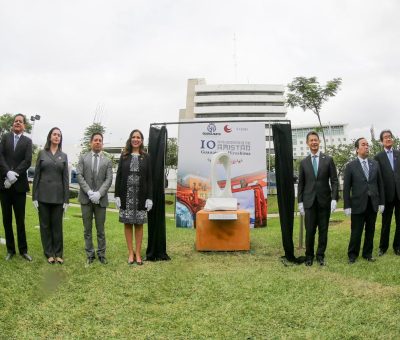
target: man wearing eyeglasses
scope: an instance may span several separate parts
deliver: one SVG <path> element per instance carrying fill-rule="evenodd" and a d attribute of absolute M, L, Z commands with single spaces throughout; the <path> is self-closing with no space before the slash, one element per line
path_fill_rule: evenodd
<path fill-rule="evenodd" d="M 394 211 L 396 226 L 393 244 L 394 253 L 400 256 L 400 166 L 399 162 L 400 158 L 400 151 L 393 149 L 393 133 L 389 130 L 383 130 L 380 134 L 380 140 L 384 148 L 384 149 L 375 156 L 376 161 L 378 161 L 381 171 L 384 184 L 385 196 L 385 209 L 382 215 L 382 226 L 378 256 L 382 256 L 387 252 L 389 245 L 390 230 L 393 212 Z"/>

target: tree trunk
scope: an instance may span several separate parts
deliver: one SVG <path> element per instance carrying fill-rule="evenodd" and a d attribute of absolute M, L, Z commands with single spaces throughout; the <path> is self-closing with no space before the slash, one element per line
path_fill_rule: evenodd
<path fill-rule="evenodd" d="M 323 127 L 321 121 L 320 116 L 318 111 L 316 111 L 315 114 L 317 115 L 321 129 L 324 143 L 324 153 L 326 153 L 326 140 Z"/>

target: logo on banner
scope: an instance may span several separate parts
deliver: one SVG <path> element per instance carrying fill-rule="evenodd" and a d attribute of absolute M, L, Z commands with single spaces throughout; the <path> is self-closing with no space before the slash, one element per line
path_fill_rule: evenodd
<path fill-rule="evenodd" d="M 227 134 L 228 133 L 232 132 L 232 129 L 228 126 L 230 125 L 226 125 L 224 126 L 224 130 Z"/>
<path fill-rule="evenodd" d="M 203 132 L 203 135 L 221 135 L 221 133 L 218 133 L 216 132 L 217 128 L 215 124 L 213 123 L 209 123 L 206 129 L 207 129 L 208 132 Z"/>

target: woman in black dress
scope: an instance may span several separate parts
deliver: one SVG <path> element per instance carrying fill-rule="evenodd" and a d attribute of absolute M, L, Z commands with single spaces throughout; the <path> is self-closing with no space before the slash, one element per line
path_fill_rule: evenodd
<path fill-rule="evenodd" d="M 152 207 L 152 185 L 150 159 L 149 155 L 145 152 L 143 143 L 144 139 L 142 131 L 135 129 L 130 134 L 123 152 L 120 158 L 116 177 L 115 188 L 115 201 L 116 205 L 119 210 L 119 221 L 124 223 L 126 240 L 129 254 L 128 259 L 128 264 L 134 264 L 135 262 L 139 265 L 143 264 L 140 251 L 143 237 L 143 224 L 147 222 L 147 213 Z M 135 228 L 135 251 L 133 248 L 133 225 Z"/>

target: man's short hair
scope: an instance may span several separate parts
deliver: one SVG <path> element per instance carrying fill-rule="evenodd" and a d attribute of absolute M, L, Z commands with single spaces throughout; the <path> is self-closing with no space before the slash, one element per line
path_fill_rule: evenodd
<path fill-rule="evenodd" d="M 393 135 L 391 131 L 391 130 L 388 129 L 386 130 L 381 131 L 380 136 L 380 141 L 383 142 L 383 135 L 386 133 L 390 133 L 390 134 L 393 139 Z"/>
<path fill-rule="evenodd" d="M 103 134 L 100 132 L 94 132 L 91 136 L 90 142 L 92 142 L 95 136 L 97 135 L 101 136 L 103 142 L 103 139 L 104 141 Z"/>
<path fill-rule="evenodd" d="M 354 144 L 356 149 L 360 148 L 359 147 L 359 144 L 360 140 L 365 139 L 364 137 L 362 137 L 358 138 L 355 142 L 355 144 Z"/>
<path fill-rule="evenodd" d="M 311 131 L 307 133 L 306 137 L 306 141 L 308 141 L 309 136 L 313 135 L 317 136 L 318 140 L 320 139 L 318 133 L 315 131 Z"/>

